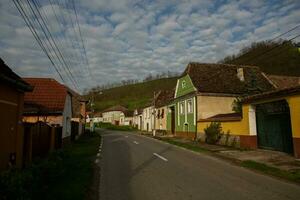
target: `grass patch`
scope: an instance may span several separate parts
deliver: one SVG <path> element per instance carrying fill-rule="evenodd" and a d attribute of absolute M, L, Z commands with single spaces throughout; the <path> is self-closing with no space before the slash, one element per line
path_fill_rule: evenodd
<path fill-rule="evenodd" d="M 35 160 L 32 165 L 22 170 L 18 169 L 12 169 L 5 172 L 0 175 L 0 199 L 10 200 L 11 199 L 17 200 L 42 199 L 48 200 L 53 199 L 75 200 L 84 199 L 91 183 L 93 178 L 93 163 L 100 141 L 99 134 L 83 135 L 82 137 L 62 150 L 56 151 L 50 154 L 47 159 L 39 160 Z"/>
<path fill-rule="evenodd" d="M 241 162 L 241 166 L 247 168 L 255 170 L 266 174 L 281 178 L 289 180 L 295 182 L 300 183 L 300 170 L 291 171 L 283 170 L 279 169 L 275 167 L 269 166 L 265 164 L 257 162 L 250 160 L 246 160 L 248 161 L 243 161 Z"/>
<path fill-rule="evenodd" d="M 202 148 L 198 145 L 193 143 L 187 143 L 176 141 L 172 139 L 166 138 L 156 138 L 160 140 L 168 143 L 174 145 L 185 148 L 186 149 L 191 150 L 197 152 L 208 152 L 208 150 L 204 148 Z"/>
<path fill-rule="evenodd" d="M 134 126 L 128 126 L 126 125 L 122 126 L 112 125 L 114 124 L 99 122 L 101 123 L 97 123 L 96 122 L 95 127 L 107 129 L 111 130 L 126 131 L 135 131 L 138 129 L 133 127 Z"/>

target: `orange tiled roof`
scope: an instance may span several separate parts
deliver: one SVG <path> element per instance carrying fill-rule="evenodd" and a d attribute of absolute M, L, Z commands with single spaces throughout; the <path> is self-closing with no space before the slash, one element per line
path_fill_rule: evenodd
<path fill-rule="evenodd" d="M 66 96 L 68 92 L 66 87 L 55 80 L 50 78 L 24 78 L 24 80 L 34 87 L 33 91 L 31 92 L 27 92 L 25 93 L 24 102 L 25 105 L 36 105 L 40 107 L 42 107 L 48 111 L 46 112 L 63 112 L 66 98 Z"/>

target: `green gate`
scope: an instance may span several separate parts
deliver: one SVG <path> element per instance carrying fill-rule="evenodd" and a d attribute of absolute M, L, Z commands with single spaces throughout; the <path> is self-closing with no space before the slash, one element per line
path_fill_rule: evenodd
<path fill-rule="evenodd" d="M 290 116 L 290 112 L 288 104 L 285 100 L 281 100 L 283 101 L 279 101 L 268 103 L 260 104 L 256 106 L 256 120 L 257 128 L 258 146 L 261 148 L 276 150 L 292 154 L 293 152 L 293 146 L 291 126 Z"/>

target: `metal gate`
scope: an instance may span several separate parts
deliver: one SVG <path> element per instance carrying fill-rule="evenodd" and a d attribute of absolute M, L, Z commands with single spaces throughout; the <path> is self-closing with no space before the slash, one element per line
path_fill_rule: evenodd
<path fill-rule="evenodd" d="M 268 103 L 260 104 L 256 106 L 256 118 L 257 128 L 258 146 L 261 148 L 276 150 L 288 153 L 293 153 L 293 146 L 291 125 L 290 116 L 290 112 L 288 104 L 285 100 L 273 102 Z"/>

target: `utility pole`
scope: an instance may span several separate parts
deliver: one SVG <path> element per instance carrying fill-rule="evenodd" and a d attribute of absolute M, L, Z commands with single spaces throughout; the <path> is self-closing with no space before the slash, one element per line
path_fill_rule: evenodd
<path fill-rule="evenodd" d="M 154 125 L 153 130 L 153 136 L 157 135 L 156 134 L 156 125 L 155 127 L 156 123 L 156 115 L 155 100 L 156 100 L 155 95 L 155 90 L 154 92 L 154 98 L 152 99 L 154 99 L 153 103 L 154 111 L 153 110 L 154 119 L 153 117 L 154 120 L 153 125 L 154 123 L 153 127 Z"/>

